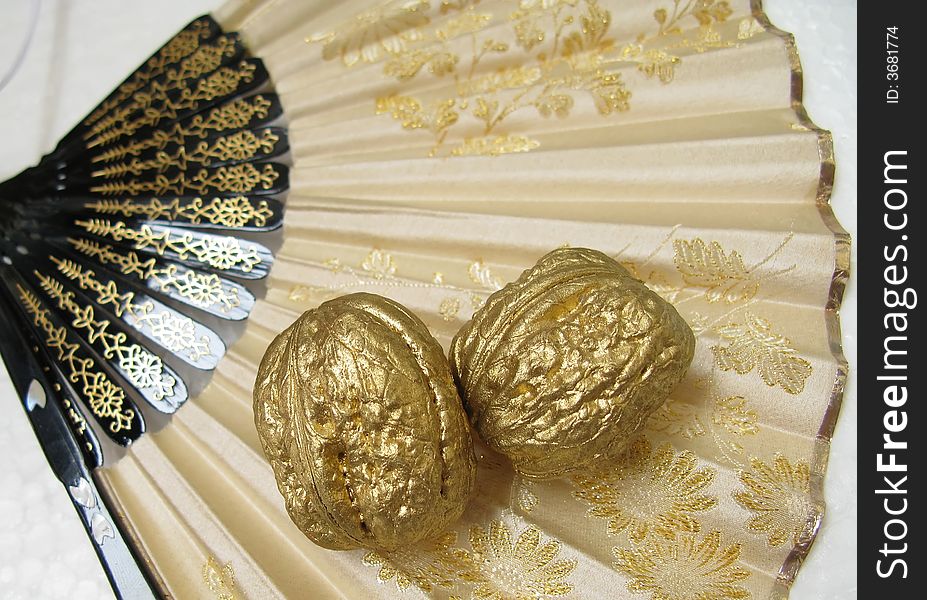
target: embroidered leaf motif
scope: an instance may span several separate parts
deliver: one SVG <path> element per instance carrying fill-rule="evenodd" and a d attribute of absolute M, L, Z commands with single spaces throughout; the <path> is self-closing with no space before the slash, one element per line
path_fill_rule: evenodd
<path fill-rule="evenodd" d="M 812 371 L 811 364 L 799 356 L 789 339 L 773 332 L 769 322 L 747 311 L 744 324 L 731 323 L 717 329 L 717 333 L 725 340 L 729 342 L 727 346 L 715 345 L 712 349 L 718 366 L 725 371 L 733 370 L 740 374 L 746 374 L 757 368 L 760 375 L 768 386 L 780 386 L 790 394 L 796 395 L 802 392 L 806 381 Z"/>
<path fill-rule="evenodd" d="M 213 594 L 217 600 L 236 600 L 238 597 L 238 593 L 234 570 L 231 563 L 226 563 L 223 567 L 213 556 L 209 556 L 203 566 L 202 571 L 203 580 L 207 587 Z"/>
<path fill-rule="evenodd" d="M 706 295 L 709 302 L 724 301 L 731 304 L 751 299 L 758 291 L 759 281 L 744 264 L 742 256 L 736 251 L 726 252 L 717 241 L 707 244 L 699 238 L 691 240 L 674 240 L 675 255 L 674 259 L 676 267 L 688 284 L 707 288 Z"/>

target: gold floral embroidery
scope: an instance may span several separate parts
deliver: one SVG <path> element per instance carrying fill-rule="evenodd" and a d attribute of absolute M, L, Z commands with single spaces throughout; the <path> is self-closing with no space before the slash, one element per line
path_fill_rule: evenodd
<path fill-rule="evenodd" d="M 667 401 L 651 418 L 653 430 L 664 432 L 670 435 L 691 439 L 706 435 L 713 426 L 722 427 L 733 435 L 740 436 L 755 434 L 758 432 L 756 412 L 748 407 L 746 399 L 741 396 L 720 397 L 715 396 L 701 406 L 680 402 Z"/>
<path fill-rule="evenodd" d="M 451 151 L 452 156 L 482 155 L 495 156 L 511 153 L 522 152 L 528 152 L 539 147 L 541 143 L 525 136 L 508 134 L 499 136 L 466 139 Z"/>
<path fill-rule="evenodd" d="M 705 386 L 703 381 L 696 381 L 697 392 L 693 398 L 677 399 L 671 398 L 655 412 L 648 422 L 647 430 L 688 439 L 695 439 L 707 436 L 714 441 L 720 453 L 716 460 L 723 459 L 733 466 L 741 467 L 745 461 L 744 448 L 741 443 L 745 437 L 759 434 L 758 415 L 745 397 L 719 395 L 713 388 L 713 382 Z"/>
<path fill-rule="evenodd" d="M 704 493 L 714 480 L 715 470 L 709 467 L 697 468 L 697 458 L 691 451 L 684 451 L 677 454 L 668 442 L 654 451 L 646 437 L 641 436 L 634 441 L 615 467 L 602 472 L 576 475 L 571 478 L 576 490 L 573 495 L 591 505 L 589 516 L 607 519 L 607 530 L 610 536 L 626 532 L 632 544 L 639 544 L 647 540 L 651 533 L 666 539 L 674 539 L 678 533 L 697 533 L 702 527 L 694 514 L 715 508 L 718 499 Z"/>
<path fill-rule="evenodd" d="M 389 553 L 369 552 L 363 557 L 363 565 L 379 568 L 377 578 L 381 583 L 393 580 L 400 591 L 404 591 L 414 586 L 427 593 L 431 592 L 435 587 L 450 589 L 454 587 L 460 577 L 467 578 L 472 576 L 473 564 L 470 554 L 465 550 L 455 546 L 457 539 L 457 532 L 448 532 L 436 538 L 419 543 L 412 547 L 397 550 Z"/>
<path fill-rule="evenodd" d="M 316 286 L 294 285 L 291 288 L 288 294 L 288 300 L 295 302 L 304 302 L 309 300 L 314 295 L 324 294 L 328 291 L 324 288 Z"/>
<path fill-rule="evenodd" d="M 339 30 L 313 36 L 306 39 L 306 43 L 319 42 L 323 44 L 322 55 L 325 60 L 340 58 L 346 67 L 352 67 L 360 62 L 369 63 L 377 62 L 385 55 L 395 55 L 406 49 L 408 42 L 415 39 L 416 29 L 429 23 L 430 19 L 424 14 L 429 8 L 428 0 L 394 0 L 357 14 L 354 19 Z"/>
<path fill-rule="evenodd" d="M 674 259 L 676 266 L 686 283 L 707 288 L 706 296 L 709 302 L 725 301 L 731 303 L 749 300 L 757 293 L 759 282 L 744 265 L 742 257 L 736 250 L 726 253 L 718 242 L 707 243 L 697 238 L 690 241 L 674 240 L 675 255 Z"/>
<path fill-rule="evenodd" d="M 489 267 L 480 259 L 471 263 L 468 268 L 468 275 L 471 281 L 485 289 L 493 291 L 501 289 L 502 285 L 501 281 L 494 275 Z"/>
<path fill-rule="evenodd" d="M 231 563 L 227 563 L 222 567 L 213 556 L 209 556 L 204 564 L 202 571 L 203 580 L 208 589 L 212 592 L 217 600 L 236 600 L 238 592 L 233 568 Z"/>
<path fill-rule="evenodd" d="M 812 372 L 812 365 L 798 355 L 790 340 L 772 331 L 772 324 L 750 312 L 745 312 L 744 317 L 745 323 L 730 323 L 717 329 L 719 336 L 728 342 L 727 346 L 716 345 L 711 348 L 718 366 L 725 371 L 733 370 L 739 374 L 746 374 L 756 368 L 765 383 L 771 387 L 780 386 L 787 392 L 794 395 L 800 394 L 804 388 L 805 382 Z"/>
<path fill-rule="evenodd" d="M 767 537 L 770 546 L 777 547 L 790 539 L 794 545 L 810 538 L 815 512 L 810 500 L 810 471 L 808 463 L 804 461 L 792 463 L 780 454 L 776 454 L 771 466 L 756 458 L 750 460 L 751 469 L 740 472 L 740 479 L 746 488 L 733 494 L 738 504 L 756 514 L 747 521 L 747 527 L 753 532 Z"/>
<path fill-rule="evenodd" d="M 532 524 L 520 532 L 513 544 L 512 533 L 504 522 L 495 520 L 490 523 L 489 533 L 479 526 L 470 527 L 470 542 L 478 571 L 473 597 L 482 600 L 528 600 L 566 595 L 572 591 L 573 585 L 566 580 L 574 570 L 577 564 L 575 560 L 554 560 L 560 550 L 560 542 L 551 540 L 541 543 L 541 531 Z"/>
<path fill-rule="evenodd" d="M 392 278 L 395 275 L 396 267 L 392 256 L 388 253 L 378 249 L 373 249 L 365 258 L 361 265 L 362 269 L 376 279 Z"/>
<path fill-rule="evenodd" d="M 441 2 L 439 19 L 429 17 L 430 1 L 391 1 L 361 13 L 337 29 L 307 38 L 307 43 L 321 43 L 323 60 L 340 59 L 346 67 L 382 62 L 384 75 L 403 83 L 430 72 L 430 76 L 453 78 L 453 91 L 431 101 L 395 93 L 376 98 L 376 114 L 389 114 L 407 130 L 427 130 L 435 137 L 430 156 L 494 155 L 535 150 L 542 144 L 536 139 L 500 130 L 513 114 L 533 109 L 541 118 L 568 118 L 577 101 L 577 92 L 585 92 L 598 112 L 604 117 L 629 110 L 631 94 L 617 69 L 624 64 L 636 64 L 641 72 L 668 84 L 682 59 L 667 52 L 675 46 L 703 51 L 710 47 L 737 44 L 723 39 L 711 27 L 733 14 L 726 1 L 701 0 L 683 5 L 675 0 L 671 15 L 665 8 L 656 11 L 657 32 L 640 34 L 633 42 L 622 44 L 610 36 L 613 15 L 595 0 L 523 0 L 515 11 L 506 13 L 515 44 L 486 35 L 499 25 L 494 14 L 475 1 Z M 520 66 L 485 67 L 493 56 L 506 56 L 516 52 L 524 53 Z M 441 152 L 452 128 L 467 121 L 458 129 L 472 131 L 474 123 L 483 129 L 477 135 L 459 136 L 446 152 Z M 696 37 L 686 35 L 679 24 L 688 17 L 700 24 Z M 470 53 L 461 55 L 458 40 L 469 38 Z"/>
<path fill-rule="evenodd" d="M 740 21 L 737 36 L 739 40 L 745 40 L 753 37 L 765 31 L 762 25 L 754 17 L 749 17 Z"/>
<path fill-rule="evenodd" d="M 442 300 L 441 304 L 439 306 L 438 311 L 443 320 L 450 322 L 456 318 L 461 308 L 460 299 L 453 297 L 449 297 Z"/>
<path fill-rule="evenodd" d="M 511 489 L 511 495 L 510 506 L 513 511 L 520 510 L 526 513 L 530 513 L 539 505 L 540 501 L 534 490 L 534 482 L 526 479 L 516 473 Z"/>
<path fill-rule="evenodd" d="M 481 260 L 475 261 L 467 266 L 467 275 L 471 281 L 483 289 L 475 290 L 454 285 L 445 282 L 445 275 L 441 272 L 434 272 L 429 282 L 406 281 L 397 275 L 398 265 L 393 255 L 384 250 L 372 248 L 362 261 L 359 268 L 355 268 L 335 256 L 326 260 L 319 264 L 332 273 L 349 279 L 339 283 L 334 283 L 324 286 L 293 286 L 288 296 L 289 300 L 296 302 L 319 302 L 334 294 L 343 293 L 347 290 L 359 288 L 389 288 L 396 287 L 443 290 L 455 295 L 444 297 L 436 308 L 436 312 L 446 321 L 451 321 L 460 315 L 464 296 L 474 310 L 481 306 L 487 294 L 501 287 L 501 282 Z"/>
<path fill-rule="evenodd" d="M 722 548 L 720 531 L 712 531 L 701 540 L 690 534 L 682 535 L 677 541 L 654 541 L 632 549 L 614 548 L 615 568 L 630 578 L 627 585 L 629 592 L 650 593 L 652 600 L 745 600 L 751 597 L 750 592 L 738 583 L 748 579 L 750 572 L 737 565 L 742 548 L 738 543 Z"/>
<path fill-rule="evenodd" d="M 691 240 L 674 240 L 674 263 L 686 284 L 706 288 L 705 294 L 709 303 L 723 301 L 729 304 L 733 304 L 750 300 L 757 294 L 761 278 L 755 275 L 756 269 L 769 261 L 781 251 L 791 240 L 793 236 L 789 233 L 778 247 L 759 263 L 747 268 L 740 253 L 736 250 L 726 251 L 718 241 L 707 243 L 697 237 Z M 791 270 L 795 265 L 766 276 L 780 275 Z"/>

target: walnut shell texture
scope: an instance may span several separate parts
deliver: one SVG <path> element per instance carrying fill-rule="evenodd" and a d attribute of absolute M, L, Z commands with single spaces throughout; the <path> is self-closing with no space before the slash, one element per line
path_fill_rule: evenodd
<path fill-rule="evenodd" d="M 475 482 L 475 461 L 470 430 L 443 351 L 422 322 L 401 305 L 377 295 L 360 293 L 339 297 L 305 313 L 271 343 L 260 365 L 254 390 L 255 420 L 259 436 L 292 520 L 315 544 L 332 549 L 371 548 L 389 551 L 439 533 L 464 512 Z"/>
<path fill-rule="evenodd" d="M 549 253 L 516 280 L 493 294 L 453 339 L 450 355 L 451 365 L 472 424 L 487 445 L 510 458 L 516 470 L 531 478 L 561 477 L 602 458 L 615 456 L 683 378 L 694 356 L 695 340 L 691 329 L 672 305 L 650 290 L 614 260 L 599 251 L 581 248 L 562 248 Z"/>

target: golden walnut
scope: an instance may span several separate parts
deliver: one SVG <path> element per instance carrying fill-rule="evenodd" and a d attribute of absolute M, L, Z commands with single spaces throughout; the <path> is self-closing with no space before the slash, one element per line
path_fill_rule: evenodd
<path fill-rule="evenodd" d="M 693 357 L 695 342 L 691 329 L 672 306 L 633 277 L 615 261 L 598 251 L 580 248 L 564 248 L 549 253 L 516 280 L 493 294 L 452 341 L 451 365 L 472 423 L 488 446 L 510 457 L 517 471 L 534 478 L 557 477 L 580 468 L 600 458 L 616 455 L 683 377 Z"/>
<path fill-rule="evenodd" d="M 468 425 L 443 351 L 419 319 L 395 302 L 372 294 L 353 294 L 335 299 L 306 312 L 270 344 L 260 366 L 254 391 L 255 422 L 264 451 L 271 464 L 292 521 L 316 544 L 331 549 L 371 548 L 389 551 L 441 532 L 463 513 L 475 481 L 475 460 Z"/>

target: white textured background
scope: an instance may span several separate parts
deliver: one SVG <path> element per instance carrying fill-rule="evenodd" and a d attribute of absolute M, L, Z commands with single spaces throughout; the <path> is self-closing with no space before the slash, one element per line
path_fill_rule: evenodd
<path fill-rule="evenodd" d="M 214 8 L 221 0 L 0 0 L 0 78 L 6 73 L 26 36 L 32 3 L 41 2 L 38 25 L 24 64 L 0 95 L 0 181 L 33 164 L 146 57 L 191 19 Z M 0 470 L 0 598 L 69 598 L 76 599 L 112 598 L 112 593 L 65 491 L 49 469 L 4 369 L 0 366 L 0 453 L 7 467 Z M 775 26 L 795 34 L 805 73 L 805 102 L 812 120 L 833 132 L 837 159 L 837 180 L 832 203 L 842 224 L 856 240 L 857 79 L 856 66 L 857 9 L 855 0 L 808 2 L 804 0 L 766 0 L 766 10 Z M 835 436 L 826 483 L 827 512 L 820 535 L 791 592 L 793 600 L 842 600 L 856 597 L 856 425 L 857 419 L 856 374 L 853 368 Z M 852 277 L 842 312 L 844 349 L 852 368 L 856 363 L 856 280 Z M 854 244 L 851 269 L 856 273 L 856 249 Z"/>

